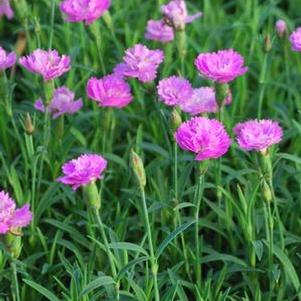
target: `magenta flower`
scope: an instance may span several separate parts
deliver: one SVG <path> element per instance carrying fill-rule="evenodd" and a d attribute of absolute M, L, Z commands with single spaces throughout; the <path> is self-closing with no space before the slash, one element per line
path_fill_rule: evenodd
<path fill-rule="evenodd" d="M 33 53 L 28 56 L 21 57 L 19 61 L 21 65 L 31 72 L 40 74 L 44 77 L 44 81 L 52 80 L 60 76 L 66 72 L 70 70 L 70 62 L 71 60 L 69 56 L 64 55 L 60 56 L 56 50 L 50 50 L 48 51 L 40 49 L 36 49 Z"/>
<path fill-rule="evenodd" d="M 270 120 L 250 120 L 242 123 L 238 123 L 233 130 L 237 137 L 237 141 L 240 147 L 245 150 L 249 151 L 253 150 L 258 151 L 265 153 L 268 148 L 273 145 L 278 143 L 282 140 L 283 133 L 282 129 L 277 122 Z"/>
<path fill-rule="evenodd" d="M 195 117 L 190 120 L 183 123 L 178 129 L 175 134 L 176 141 L 180 148 L 184 150 L 192 152 L 196 154 L 195 160 L 201 161 L 209 159 L 215 159 L 220 157 L 224 155 L 228 150 L 231 144 L 231 140 L 224 127 L 218 120 L 201 117 Z"/>
<path fill-rule="evenodd" d="M 94 78 L 89 79 L 87 86 L 87 93 L 89 97 L 97 102 L 99 106 L 108 107 L 114 107 L 121 108 L 127 105 L 131 102 L 133 98 L 131 92 L 129 84 L 123 80 L 123 78 L 115 74 L 111 74 L 104 77 L 100 79 Z"/>
<path fill-rule="evenodd" d="M 124 63 L 120 63 L 116 65 L 113 70 L 113 74 L 118 76 L 120 77 L 124 77 L 125 75 L 125 73 L 128 69 L 126 64 Z"/>
<path fill-rule="evenodd" d="M 123 59 L 126 66 L 124 73 L 125 76 L 136 78 L 143 82 L 149 82 L 154 80 L 157 74 L 157 70 L 159 66 L 164 60 L 164 55 L 163 51 L 159 50 L 150 50 L 145 46 L 140 44 L 136 44 L 133 48 L 128 49 Z"/>
<path fill-rule="evenodd" d="M 88 25 L 92 23 L 103 15 L 108 9 L 111 3 L 111 0 L 64 0 L 60 5 L 60 9 L 66 16 L 66 20 L 69 22 L 80 22 L 84 21 Z"/>
<path fill-rule="evenodd" d="M 15 52 L 13 52 L 7 53 L 1 46 L 0 49 L 0 71 L 5 70 L 5 69 L 10 68 L 14 65 L 15 65 L 17 57 L 16 56 Z"/>
<path fill-rule="evenodd" d="M 102 174 L 107 166 L 107 162 L 102 156 L 95 154 L 84 154 L 79 157 L 68 162 L 63 165 L 62 170 L 64 175 L 56 180 L 66 185 L 70 185 L 73 190 L 77 190 L 80 186 L 84 186 L 94 182 L 98 179 L 102 179 Z"/>
<path fill-rule="evenodd" d="M 280 20 L 277 21 L 275 25 L 276 31 L 278 35 L 278 36 L 282 38 L 283 37 L 287 34 L 288 30 L 287 25 L 285 21 L 280 19 Z"/>
<path fill-rule="evenodd" d="M 217 52 L 209 53 L 203 53 L 199 54 L 195 61 L 195 65 L 201 75 L 210 80 L 218 82 L 223 84 L 231 81 L 247 72 L 248 68 L 244 66 L 244 58 L 238 53 L 232 49 L 222 50 Z"/>
<path fill-rule="evenodd" d="M 146 39 L 158 41 L 163 43 L 167 43 L 173 41 L 174 39 L 174 33 L 173 28 L 165 24 L 166 23 L 162 20 L 149 20 L 147 24 L 147 26 L 145 36 Z"/>
<path fill-rule="evenodd" d="M 63 86 L 55 90 L 54 93 L 53 98 L 50 103 L 48 107 L 49 112 L 52 116 L 53 120 L 64 114 L 73 114 L 79 110 L 81 109 L 83 104 L 81 99 L 75 100 L 74 101 L 75 95 L 71 90 L 70 90 L 66 87 Z M 35 103 L 35 108 L 41 112 L 45 112 L 45 107 L 42 100 L 38 99 Z"/>
<path fill-rule="evenodd" d="M 10 5 L 10 1 L 8 0 L 0 0 L 0 17 L 4 15 L 9 19 L 12 19 L 14 15 L 14 13 Z"/>
<path fill-rule="evenodd" d="M 183 78 L 175 76 L 171 76 L 171 77 L 164 79 L 160 81 L 157 88 L 159 97 L 159 100 L 165 103 L 166 105 L 171 106 L 177 105 L 183 102 L 187 101 L 192 98 L 193 93 L 193 89 L 189 81 Z"/>
<path fill-rule="evenodd" d="M 301 27 L 299 27 L 290 35 L 289 39 L 291 43 L 292 50 L 296 52 L 301 52 Z"/>
<path fill-rule="evenodd" d="M 3 191 L 0 191 L 0 234 L 5 234 L 9 232 L 14 233 L 19 233 L 20 229 L 26 226 L 31 222 L 32 218 L 32 214 L 30 211 L 28 203 L 19 209 L 16 209 L 16 203 L 9 195 L 9 194 Z"/>
<path fill-rule="evenodd" d="M 202 16 L 201 12 L 195 14 L 191 16 L 188 16 L 185 0 L 173 0 L 168 3 L 169 4 L 163 5 L 161 7 L 161 11 L 166 19 L 167 23 L 177 29 L 184 29 L 186 23 L 190 23 L 194 21 L 196 19 Z"/>

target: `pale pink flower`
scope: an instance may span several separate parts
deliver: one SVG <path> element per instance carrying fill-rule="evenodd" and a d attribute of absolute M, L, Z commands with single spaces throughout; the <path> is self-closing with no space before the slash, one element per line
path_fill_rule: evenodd
<path fill-rule="evenodd" d="M 199 54 L 195 61 L 195 65 L 202 76 L 210 80 L 218 82 L 223 84 L 231 81 L 247 72 L 248 68 L 244 66 L 244 58 L 238 53 L 232 49 L 226 50 L 221 50 L 217 52 L 209 53 L 203 53 Z"/>
<path fill-rule="evenodd" d="M 174 32 L 173 28 L 165 24 L 166 23 L 162 20 L 149 20 L 147 24 L 147 26 L 145 36 L 146 39 L 158 41 L 163 43 L 167 43 L 173 41 L 174 39 Z"/>
<path fill-rule="evenodd" d="M 16 203 L 9 195 L 9 194 L 3 191 L 0 191 L 0 234 L 5 234 L 9 232 L 13 233 L 19 232 L 20 228 L 27 226 L 31 222 L 32 218 L 32 214 L 30 211 L 28 203 L 19 209 L 16 209 Z"/>
<path fill-rule="evenodd" d="M 12 19 L 14 15 L 14 13 L 10 5 L 10 0 L 0 0 L 0 17 L 4 15 L 8 18 L 6 19 Z"/>
<path fill-rule="evenodd" d="M 123 59 L 126 66 L 124 73 L 124 75 L 129 77 L 138 78 L 142 82 L 150 82 L 154 80 L 157 74 L 157 70 L 159 66 L 164 60 L 164 54 L 162 50 L 150 50 L 145 46 L 137 43 L 134 47 L 127 50 Z"/>
<path fill-rule="evenodd" d="M 31 72 L 39 74 L 43 77 L 45 81 L 52 80 L 62 75 L 66 72 L 70 70 L 70 64 L 71 60 L 69 56 L 64 55 L 60 56 L 56 50 L 48 50 L 48 51 L 40 49 L 36 49 L 33 53 L 27 56 L 21 57 L 19 61 L 21 65 Z"/>
<path fill-rule="evenodd" d="M 184 29 L 186 23 L 190 23 L 194 21 L 196 19 L 202 16 L 202 15 L 201 11 L 191 16 L 188 16 L 188 14 L 185 1 L 183 0 L 173 0 L 168 3 L 169 4 L 163 5 L 161 7 L 161 11 L 165 18 L 167 23 L 177 29 Z"/>
<path fill-rule="evenodd" d="M 64 175 L 56 180 L 66 185 L 70 185 L 73 190 L 77 190 L 81 186 L 85 186 L 89 184 L 94 182 L 99 179 L 102 179 L 102 175 L 107 166 L 107 162 L 102 156 L 95 154 L 84 154 L 79 157 L 68 162 L 63 165 L 62 170 Z"/>
<path fill-rule="evenodd" d="M 285 21 L 280 19 L 279 21 L 278 19 L 275 25 L 276 31 L 279 37 L 282 38 L 288 33 L 288 30 L 287 25 Z"/>
<path fill-rule="evenodd" d="M 250 120 L 242 123 L 238 123 L 233 130 L 237 137 L 237 141 L 240 147 L 245 150 L 249 151 L 253 150 L 260 151 L 265 153 L 267 149 L 271 146 L 280 142 L 282 138 L 283 134 L 283 130 L 282 129 L 277 122 L 270 120 Z"/>
<path fill-rule="evenodd" d="M 16 58 L 16 53 L 14 52 L 7 53 L 1 46 L 0 48 L 0 71 L 5 69 L 10 68 L 14 65 L 15 65 L 17 57 Z"/>
<path fill-rule="evenodd" d="M 299 27 L 290 35 L 289 39 L 291 43 L 292 50 L 296 52 L 301 52 L 301 27 Z"/>
<path fill-rule="evenodd" d="M 165 103 L 166 105 L 171 106 L 178 105 L 183 102 L 187 101 L 192 98 L 193 94 L 193 89 L 189 81 L 183 78 L 175 76 L 171 76 L 160 81 L 157 88 L 159 97 L 159 100 Z"/>
<path fill-rule="evenodd" d="M 175 134 L 176 141 L 180 148 L 184 150 L 192 152 L 196 154 L 195 160 L 200 161 L 210 159 L 215 159 L 220 157 L 224 155 L 228 150 L 231 144 L 231 140 L 224 127 L 218 120 L 205 118 L 206 117 L 195 117 L 190 120 L 183 123 L 178 129 Z"/>
<path fill-rule="evenodd" d="M 66 20 L 69 22 L 84 22 L 88 25 L 92 23 L 103 15 L 108 9 L 111 3 L 111 0 L 64 0 L 60 5 L 60 9 L 66 16 Z"/>
<path fill-rule="evenodd" d="M 49 112 L 52 116 L 53 120 L 64 114 L 73 114 L 79 110 L 81 109 L 83 104 L 81 99 L 75 100 L 74 101 L 75 95 L 71 90 L 70 90 L 66 87 L 63 86 L 55 90 L 54 93 L 53 97 L 48 107 Z M 35 108 L 41 112 L 45 112 L 45 107 L 42 100 L 38 99 L 35 103 Z"/>

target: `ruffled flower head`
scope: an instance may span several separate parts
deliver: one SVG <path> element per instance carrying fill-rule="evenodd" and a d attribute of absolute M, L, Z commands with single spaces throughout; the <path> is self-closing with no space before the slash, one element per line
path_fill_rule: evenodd
<path fill-rule="evenodd" d="M 10 68 L 14 65 L 15 65 L 17 57 L 16 56 L 15 52 L 13 52 L 7 53 L 1 46 L 0 48 L 0 70 L 4 70 Z"/>
<path fill-rule="evenodd" d="M 289 39 L 291 43 L 292 50 L 296 52 L 301 52 L 301 27 L 299 27 L 290 35 Z"/>
<path fill-rule="evenodd" d="M 8 18 L 6 19 L 12 19 L 14 15 L 14 13 L 10 5 L 10 0 L 0 0 L 0 17 L 4 15 Z"/>
<path fill-rule="evenodd" d="M 184 150 L 192 152 L 196 154 L 195 160 L 201 161 L 209 159 L 215 159 L 220 157 L 224 155 L 228 150 L 231 144 L 231 140 L 224 127 L 218 120 L 205 118 L 206 117 L 195 117 L 190 120 L 183 123 L 178 129 L 175 134 L 175 139 L 180 148 Z"/>
<path fill-rule="evenodd" d="M 173 41 L 174 39 L 174 33 L 173 28 L 165 24 L 166 23 L 162 20 L 149 20 L 147 24 L 147 26 L 145 36 L 146 39 L 158 41 L 163 43 L 167 43 Z"/>
<path fill-rule="evenodd" d="M 50 103 L 48 107 L 49 112 L 52 116 L 53 120 L 64 114 L 73 114 L 79 110 L 81 109 L 83 104 L 81 99 L 75 100 L 74 101 L 75 95 L 71 90 L 70 90 L 66 87 L 61 87 L 57 89 L 56 89 L 54 93 L 53 98 Z M 35 102 L 35 108 L 41 112 L 45 112 L 45 107 L 41 99 L 40 99 Z"/>
<path fill-rule="evenodd" d="M 56 180 L 66 185 L 70 185 L 74 191 L 81 186 L 85 186 L 96 181 L 97 179 L 101 179 L 103 173 L 107 166 L 107 162 L 102 156 L 95 154 L 84 154 L 79 157 L 68 162 L 63 165 L 62 170 L 64 175 Z"/>

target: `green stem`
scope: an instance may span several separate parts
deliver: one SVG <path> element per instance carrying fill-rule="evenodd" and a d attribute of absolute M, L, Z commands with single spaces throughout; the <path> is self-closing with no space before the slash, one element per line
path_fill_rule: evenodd
<path fill-rule="evenodd" d="M 262 115 L 263 103 L 265 91 L 266 85 L 266 77 L 268 61 L 268 53 L 265 53 L 262 67 L 259 81 L 260 85 L 259 103 L 258 107 L 258 111 L 257 115 L 258 119 L 260 119 Z"/>
<path fill-rule="evenodd" d="M 151 258 L 150 259 L 151 269 L 153 278 L 155 294 L 155 300 L 157 301 L 161 300 L 160 299 L 157 276 L 158 269 L 158 265 L 157 260 L 155 256 L 154 247 L 151 229 L 148 213 L 144 188 L 142 186 L 141 189 L 141 193 L 143 212 L 146 230 L 147 230 L 148 241 L 149 245 L 150 253 Z"/>
<path fill-rule="evenodd" d="M 11 266 L 13 274 L 13 281 L 14 291 L 13 296 L 14 294 L 14 300 L 19 301 L 21 301 L 19 287 L 18 279 L 17 274 L 17 270 L 16 263 L 15 259 L 12 259 Z"/>

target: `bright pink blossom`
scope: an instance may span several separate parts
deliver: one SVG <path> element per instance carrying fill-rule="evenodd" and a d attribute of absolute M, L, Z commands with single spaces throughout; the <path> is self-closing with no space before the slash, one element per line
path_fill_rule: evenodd
<path fill-rule="evenodd" d="M 80 22 L 84 21 L 88 25 L 92 23 L 103 15 L 108 9 L 111 3 L 111 0 L 64 0 L 60 5 L 60 9 L 66 16 L 66 20 L 69 22 Z"/>
<path fill-rule="evenodd" d="M 296 52 L 301 52 L 301 27 L 299 27 L 290 35 L 289 39 L 291 43 L 292 50 Z"/>
<path fill-rule="evenodd" d="M 32 218 L 32 214 L 30 211 L 28 203 L 19 209 L 16 209 L 16 203 L 9 195 L 9 194 L 3 191 L 0 191 L 0 234 L 5 234 L 9 232 L 14 233 L 19 231 L 19 228 L 22 228 L 26 226 L 31 222 Z"/>
<path fill-rule="evenodd" d="M 184 150 L 192 152 L 196 154 L 195 160 L 200 161 L 210 159 L 215 159 L 220 157 L 224 155 L 228 150 L 231 144 L 231 140 L 224 127 L 218 120 L 205 118 L 206 117 L 195 117 L 190 120 L 183 123 L 178 129 L 175 134 L 176 141 L 180 148 Z"/>
<path fill-rule="evenodd" d="M 167 21 L 167 23 L 177 29 L 184 29 L 186 23 L 190 23 L 194 21 L 196 19 L 202 16 L 201 12 L 195 14 L 191 16 L 188 16 L 188 14 L 185 1 L 183 0 L 173 0 L 168 3 L 169 4 L 163 5 L 161 7 L 161 11 Z"/>
<path fill-rule="evenodd" d="M 48 107 L 49 112 L 52 116 L 53 120 L 64 114 L 73 114 L 79 110 L 81 109 L 83 104 L 81 99 L 75 100 L 74 101 L 75 96 L 74 92 L 73 92 L 66 87 L 63 86 L 55 90 L 53 97 Z M 35 103 L 35 108 L 41 112 L 45 112 L 45 107 L 42 100 L 38 99 Z"/>
<path fill-rule="evenodd" d="M 64 55 L 60 56 L 56 50 L 48 50 L 48 51 L 40 49 L 36 49 L 33 53 L 27 56 L 20 58 L 20 64 L 24 66 L 28 71 L 42 75 L 45 81 L 51 80 L 56 78 L 60 76 L 71 69 L 70 64 L 71 60 L 69 56 Z"/>
<path fill-rule="evenodd" d="M 124 73 L 125 76 L 136 78 L 143 82 L 150 82 L 154 80 L 157 74 L 157 70 L 159 66 L 164 60 L 164 54 L 162 50 L 150 50 L 145 46 L 137 43 L 134 47 L 127 50 L 123 59 L 126 66 Z"/>
<path fill-rule="evenodd" d="M 17 57 L 16 58 L 16 53 L 14 52 L 7 53 L 1 46 L 0 49 L 0 70 L 4 70 L 8 68 L 10 68 L 14 65 L 15 65 Z"/>
<path fill-rule="evenodd" d="M 104 77 L 100 79 L 94 78 L 89 79 L 87 86 L 87 94 L 89 97 L 97 102 L 99 106 L 108 107 L 114 107 L 121 108 L 127 105 L 131 102 L 133 98 L 131 93 L 131 89 L 128 83 L 120 76 L 115 74 L 111 74 Z"/>
<path fill-rule="evenodd" d="M 283 37 L 287 34 L 288 30 L 286 22 L 283 20 L 279 19 L 276 23 L 275 25 L 276 31 L 278 35 L 278 36 L 282 38 Z"/>
<path fill-rule="evenodd" d="M 237 77 L 242 75 L 247 72 L 248 68 L 244 66 L 244 58 L 238 53 L 232 49 L 222 50 L 217 52 L 209 53 L 203 53 L 199 54 L 195 61 L 195 65 L 202 76 L 210 80 L 215 81 L 221 83 L 227 83 L 233 80 Z"/>
<path fill-rule="evenodd" d="M 192 98 L 193 94 L 193 89 L 189 81 L 183 78 L 175 76 L 171 76 L 160 81 L 157 88 L 159 97 L 159 100 L 165 103 L 166 105 L 171 106 L 178 105 L 183 102 L 185 102 Z"/>
<path fill-rule="evenodd" d="M 238 123 L 233 130 L 237 137 L 237 141 L 240 147 L 245 150 L 249 151 L 254 150 L 264 152 L 271 146 L 280 142 L 282 138 L 283 134 L 283 130 L 282 129 L 277 122 L 270 120 L 250 120 L 242 123 Z"/>
<path fill-rule="evenodd" d="M 9 19 L 12 19 L 14 15 L 14 13 L 10 5 L 10 0 L 0 0 L 0 17 L 4 15 Z"/>
<path fill-rule="evenodd" d="M 173 41 L 174 39 L 174 32 L 173 28 L 165 24 L 166 23 L 162 20 L 149 20 L 147 24 L 147 26 L 145 36 L 146 39 L 158 41 L 163 43 L 167 43 Z"/>
<path fill-rule="evenodd" d="M 193 90 L 193 96 L 189 99 L 184 99 L 180 102 L 179 103 L 179 107 L 180 107 L 182 111 L 186 112 L 192 115 L 196 115 L 206 113 L 214 113 L 218 112 L 219 108 L 218 104 L 216 100 L 216 94 L 214 89 L 210 87 L 202 87 Z M 230 105 L 232 101 L 232 94 L 230 90 L 229 89 L 228 96 L 225 98 L 224 103 L 226 105 Z"/>
<path fill-rule="evenodd" d="M 113 70 L 113 74 L 121 77 L 122 77 L 126 76 L 124 75 L 127 70 L 128 69 L 126 64 L 124 63 L 120 63 L 116 65 Z"/>
<path fill-rule="evenodd" d="M 68 162 L 63 165 L 62 170 L 64 175 L 56 180 L 66 185 L 70 185 L 73 190 L 77 190 L 80 186 L 84 186 L 94 182 L 98 179 L 102 179 L 102 174 L 107 166 L 107 162 L 102 156 L 95 154 L 84 154 L 79 157 Z"/>

